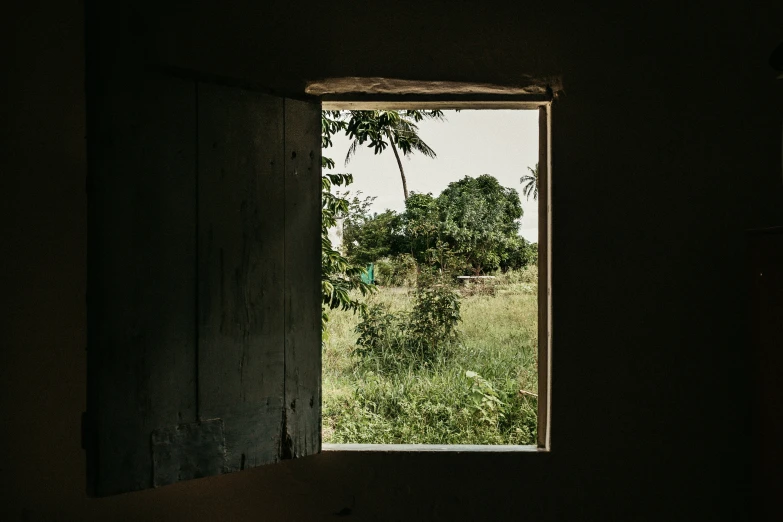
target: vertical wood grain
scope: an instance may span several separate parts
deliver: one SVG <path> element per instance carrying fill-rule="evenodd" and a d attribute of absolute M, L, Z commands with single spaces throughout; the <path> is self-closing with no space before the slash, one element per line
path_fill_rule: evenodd
<path fill-rule="evenodd" d="M 94 105 L 90 129 L 88 314 L 89 318 L 88 395 L 85 436 L 92 493 L 101 496 L 165 485 L 176 481 L 239 470 L 320 451 L 320 104 L 294 101 L 249 90 L 146 73 L 137 77 L 105 81 Z"/>
<path fill-rule="evenodd" d="M 198 149 L 199 194 L 198 199 L 198 303 L 199 333 L 198 356 L 199 415 L 201 419 L 222 418 L 225 427 L 228 472 L 258 466 L 278 459 L 282 429 L 284 392 L 284 209 L 285 195 L 283 145 L 283 99 L 237 88 L 218 85 L 199 84 Z"/>
<path fill-rule="evenodd" d="M 320 103 L 285 99 L 285 265 L 285 359 L 286 421 L 283 451 L 285 459 L 319 453 L 321 446 L 321 403 L 320 254 L 321 250 L 320 235 L 321 212 L 320 193 L 321 132 L 320 123 L 321 110 Z"/>
<path fill-rule="evenodd" d="M 539 448 L 549 449 L 550 437 L 551 385 L 550 381 L 551 371 L 550 365 L 551 339 L 551 279 L 550 275 L 551 259 L 551 236 L 550 157 L 550 114 L 551 106 L 541 106 L 539 110 L 539 144 L 538 199 L 539 209 L 538 272 L 539 276 L 538 289 L 538 410 L 537 441 Z"/>
<path fill-rule="evenodd" d="M 106 83 L 109 88 L 92 99 L 89 140 L 88 230 L 88 366 L 89 380 L 86 434 L 93 494 L 103 495 L 151 487 L 150 432 L 157 427 L 195 421 L 195 222 L 195 91 L 193 82 L 149 73 L 142 77 Z"/>

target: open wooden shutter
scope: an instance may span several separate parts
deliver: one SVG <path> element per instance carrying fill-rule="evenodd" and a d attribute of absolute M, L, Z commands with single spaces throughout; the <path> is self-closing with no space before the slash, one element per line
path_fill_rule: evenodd
<path fill-rule="evenodd" d="M 235 471 L 320 452 L 320 102 L 290 99 L 259 92 L 147 72 L 141 77 L 92 93 L 89 124 L 88 405 L 83 424 L 90 493 L 101 496 L 165 485 L 178 481 Z"/>

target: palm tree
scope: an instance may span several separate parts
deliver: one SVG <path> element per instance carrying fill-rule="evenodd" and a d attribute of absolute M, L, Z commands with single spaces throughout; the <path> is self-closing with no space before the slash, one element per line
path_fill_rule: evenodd
<path fill-rule="evenodd" d="M 405 200 L 408 199 L 407 182 L 400 155 L 408 156 L 417 151 L 427 157 L 435 158 L 437 153 L 419 137 L 416 123 L 426 119 L 444 120 L 443 112 L 439 110 L 426 111 L 414 110 L 399 111 L 395 110 L 383 110 L 361 111 L 350 111 L 350 117 L 345 130 L 347 135 L 353 140 L 346 156 L 345 162 L 347 166 L 359 146 L 369 141 L 368 146 L 374 149 L 375 154 L 380 154 L 390 145 L 396 159 L 402 182 Z"/>
<path fill-rule="evenodd" d="M 527 168 L 530 172 L 530 174 L 525 174 L 520 179 L 520 183 L 524 184 L 522 192 L 528 200 L 531 195 L 537 200 L 538 194 L 538 183 L 539 165 L 538 162 L 533 170 L 528 166 Z"/>

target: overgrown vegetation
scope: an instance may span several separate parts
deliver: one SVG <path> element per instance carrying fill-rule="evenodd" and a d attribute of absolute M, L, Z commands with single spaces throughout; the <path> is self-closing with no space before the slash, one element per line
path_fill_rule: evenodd
<path fill-rule="evenodd" d="M 345 443 L 512 444 L 535 444 L 537 398 L 521 391 L 535 393 L 537 386 L 537 330 L 536 270 L 534 266 L 499 275 L 494 296 L 479 292 L 459 297 L 463 290 L 447 289 L 459 298 L 457 328 L 433 333 L 435 349 L 425 352 L 410 341 L 413 328 L 401 327 L 417 307 L 432 299 L 438 303 L 432 308 L 448 314 L 454 307 L 443 294 L 422 298 L 419 288 L 383 288 L 370 299 L 365 316 L 338 311 L 328 325 L 329 334 L 324 353 L 323 408 L 324 442 Z M 434 318 L 435 313 L 425 313 L 421 325 Z M 363 334 L 365 344 L 356 343 Z"/>
<path fill-rule="evenodd" d="M 389 145 L 393 152 L 400 172 L 404 197 L 407 201 L 409 196 L 406 178 L 400 155 L 408 156 L 416 152 L 431 158 L 437 157 L 435 151 L 420 138 L 416 123 L 426 119 L 443 120 L 443 112 L 439 110 L 406 110 L 402 111 L 394 110 L 354 110 L 339 114 L 332 110 L 332 115 L 343 116 L 345 133 L 352 141 L 345 160 L 346 166 L 359 146 L 366 145 L 373 150 L 375 154 L 381 154 Z"/>
<path fill-rule="evenodd" d="M 364 269 L 359 265 L 354 264 L 332 245 L 327 231 L 337 225 L 337 219 L 348 214 L 350 202 L 331 191 L 333 186 L 348 186 L 352 181 L 351 174 L 328 173 L 324 171 L 334 167 L 334 160 L 322 155 L 322 178 L 321 275 L 322 315 L 322 332 L 325 336 L 325 327 L 329 319 L 329 310 L 340 309 L 355 312 L 363 308 L 363 304 L 356 295 L 367 296 L 374 291 L 375 287 L 362 281 L 360 277 Z M 322 115 L 322 150 L 332 145 L 331 136 L 345 127 L 345 123 L 339 119 L 339 113 L 324 111 Z"/>
<path fill-rule="evenodd" d="M 418 135 L 415 123 L 426 118 L 442 119 L 441 111 L 324 111 L 322 118 L 322 147 L 329 148 L 333 134 L 343 131 L 352 141 L 346 163 L 359 146 L 369 145 L 378 155 L 389 145 L 397 158 L 405 197 L 405 212 L 369 213 L 374 198 L 331 191 L 333 187 L 346 187 L 352 182 L 351 174 L 323 173 L 322 278 L 324 345 L 324 442 L 470 444 L 534 444 L 536 431 L 537 349 L 536 246 L 517 235 L 523 208 L 516 190 L 501 186 L 492 175 L 467 176 L 450 184 L 440 195 L 408 193 L 399 151 L 406 155 L 415 151 L 434 158 L 435 154 Z M 343 245 L 332 245 L 327 233 L 341 219 L 343 223 Z M 457 275 L 494 273 L 493 277 L 457 286 Z M 334 169 L 334 161 L 324 156 L 323 170 Z M 533 191 L 534 180 L 526 186 L 526 195 Z M 381 287 L 362 281 L 362 275 Z M 372 262 L 375 270 L 363 271 Z"/>
<path fill-rule="evenodd" d="M 406 202 L 405 212 L 399 213 L 389 210 L 371 215 L 368 210 L 373 198 L 353 197 L 343 227 L 343 247 L 349 260 L 360 265 L 370 263 L 382 258 L 408 254 L 420 264 L 431 265 L 442 271 L 447 268 L 452 274 L 480 274 L 499 269 L 518 269 L 536 262 L 537 247 L 518 235 L 519 220 L 522 215 L 522 207 L 517 190 L 501 186 L 493 176 L 484 174 L 475 178 L 468 176 L 452 183 L 436 198 L 431 194 L 411 193 Z"/>
<path fill-rule="evenodd" d="M 361 320 L 355 329 L 358 335 L 354 352 L 363 368 L 381 372 L 395 371 L 413 364 L 423 368 L 431 366 L 440 359 L 447 359 L 461 338 L 458 325 L 461 320 L 459 297 L 444 278 L 423 271 L 419 276 L 418 285 L 412 293 L 412 305 L 410 310 L 392 311 L 388 303 L 379 302 L 361 311 Z"/>

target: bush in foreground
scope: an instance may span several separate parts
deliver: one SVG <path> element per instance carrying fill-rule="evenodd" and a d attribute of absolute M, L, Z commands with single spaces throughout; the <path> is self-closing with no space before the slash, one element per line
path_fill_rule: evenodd
<path fill-rule="evenodd" d="M 359 357 L 363 366 L 378 371 L 395 371 L 407 365 L 430 365 L 438 358 L 447 357 L 449 351 L 460 341 L 460 334 L 457 327 L 461 319 L 459 298 L 447 282 L 426 272 L 421 272 L 413 298 L 413 308 L 409 311 L 391 311 L 388 305 L 376 304 L 361 311 L 361 321 L 356 328 L 358 337 L 354 354 Z"/>
<path fill-rule="evenodd" d="M 503 444 L 536 444 L 537 397 L 519 391 L 535 392 L 537 385 L 537 303 L 534 267 L 519 273 L 508 273 L 498 277 L 498 291 L 495 296 L 477 295 L 462 298 L 460 305 L 460 340 L 444 352 L 431 358 L 428 364 L 399 357 L 390 365 L 378 364 L 376 359 L 353 356 L 357 335 L 354 330 L 360 320 L 360 315 L 339 311 L 329 325 L 330 336 L 324 350 L 324 441 L 338 443 Z M 414 295 L 395 289 L 384 288 L 371 298 L 373 304 L 381 305 L 391 314 L 410 313 L 415 303 Z M 392 337 L 400 332 L 390 323 L 385 334 Z M 390 357 L 396 357 L 392 351 L 386 350 Z"/>

